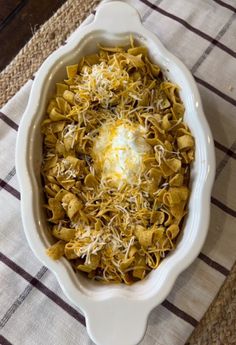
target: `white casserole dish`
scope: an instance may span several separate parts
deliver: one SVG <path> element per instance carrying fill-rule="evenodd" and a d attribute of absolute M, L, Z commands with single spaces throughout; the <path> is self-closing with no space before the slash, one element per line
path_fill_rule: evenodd
<path fill-rule="evenodd" d="M 17 140 L 16 155 L 16 165 L 21 193 L 21 208 L 24 228 L 27 239 L 33 251 L 40 261 L 55 274 L 59 283 L 65 294 L 83 313 L 86 319 L 87 330 L 92 340 L 98 345 L 130 345 L 138 343 L 144 335 L 149 314 L 152 309 L 163 301 L 170 291 L 177 277 L 198 255 L 206 237 L 209 222 L 210 198 L 215 169 L 215 160 L 212 136 L 203 112 L 198 90 L 191 74 L 181 62 L 166 50 L 158 38 L 141 24 L 139 16 L 135 9 L 122 2 L 103 3 L 98 9 L 93 23 L 76 30 L 67 44 L 56 51 L 41 65 L 33 84 L 28 105 L 21 121 Z M 130 286 L 120 285 L 104 285 L 88 280 L 79 274 L 75 274 L 69 262 L 64 258 L 55 262 L 46 255 L 45 250 L 52 241 L 49 234 L 43 208 L 43 195 L 40 177 L 40 170 L 42 155 L 42 140 L 40 132 L 40 124 L 44 115 L 47 101 L 53 93 L 56 82 L 62 80 L 65 76 L 65 66 L 78 62 L 79 58 L 95 51 L 97 42 L 111 46 L 128 44 L 130 33 L 141 43 L 148 47 L 151 59 L 160 65 L 165 74 L 174 82 L 181 86 L 181 96 L 186 108 L 185 119 L 195 137 L 196 145 L 196 159 L 192 167 L 191 176 L 191 196 L 189 202 L 189 212 L 176 249 L 163 260 L 157 270 L 153 271 L 143 280 Z"/>

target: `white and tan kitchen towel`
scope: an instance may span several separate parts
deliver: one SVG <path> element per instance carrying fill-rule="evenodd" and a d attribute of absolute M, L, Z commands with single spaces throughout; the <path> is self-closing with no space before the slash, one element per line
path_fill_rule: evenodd
<path fill-rule="evenodd" d="M 194 76 L 200 91 L 206 116 L 214 136 L 217 163 L 216 176 L 211 202 L 211 219 L 208 236 L 200 255 L 188 269 L 180 275 L 167 299 L 150 314 L 146 335 L 140 344 L 145 345 L 184 345 L 217 294 L 221 286 L 229 274 L 236 259 L 236 197 L 236 81 L 236 0 L 155 0 L 129 0 L 128 2 L 137 8 L 145 26 L 156 34 L 168 49 L 186 64 Z M 30 250 L 23 232 L 20 211 L 20 194 L 14 165 L 15 147 L 18 126 L 25 108 L 33 81 L 29 80 L 8 102 L 0 111 L 0 345 L 75 345 L 92 344 L 86 331 L 84 318 L 74 306 L 64 296 L 53 274 L 41 265 Z M 54 32 L 60 31 L 61 22 L 75 23 L 74 19 L 82 3 L 81 0 L 70 0 L 39 30 L 53 30 L 48 27 L 54 23 Z M 8 84 L 4 90 L 1 84 L 1 94 L 13 95 L 15 89 L 10 84 L 17 78 L 23 80 L 27 72 L 29 62 L 21 59 L 27 55 L 32 57 L 29 44 L 27 49 L 21 53 L 20 63 L 24 65 L 25 75 L 21 75 L 19 66 L 14 66 L 16 74 L 9 78 L 9 72 L 13 67 L 2 73 L 0 78 L 8 77 Z M 226 338 L 215 337 L 211 344 L 236 344 L 236 335 L 231 332 Z M 230 310 L 234 329 L 236 314 L 235 308 Z M 195 343 L 204 345 L 210 343 L 201 339 Z M 38 42 L 40 48 L 45 42 Z M 41 63 L 46 56 L 41 56 Z M 94 19 L 91 13 L 89 20 Z M 74 28 L 70 27 L 67 34 Z"/>

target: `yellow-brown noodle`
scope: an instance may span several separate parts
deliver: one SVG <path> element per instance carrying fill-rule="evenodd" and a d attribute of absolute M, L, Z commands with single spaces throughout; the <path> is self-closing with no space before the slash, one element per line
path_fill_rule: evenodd
<path fill-rule="evenodd" d="M 58 259 L 64 255 L 72 264 L 75 269 L 85 272 L 89 278 L 107 282 L 122 282 L 130 284 L 145 277 L 151 270 L 156 269 L 168 252 L 174 249 L 184 216 L 189 196 L 189 185 L 190 165 L 194 158 L 194 139 L 187 125 L 183 122 L 184 106 L 179 95 L 179 87 L 167 79 L 158 65 L 149 60 L 147 48 L 143 46 L 135 46 L 132 37 L 129 48 L 99 46 L 98 53 L 82 58 L 78 64 L 67 66 L 67 79 L 56 85 L 56 93 L 48 104 L 46 117 L 42 123 L 43 143 L 43 158 L 42 171 L 49 228 L 56 241 L 46 252 L 53 259 Z M 115 173 L 113 162 L 102 161 L 104 157 L 110 154 L 105 145 L 102 152 L 98 145 L 103 132 L 107 132 L 111 141 L 117 129 L 131 131 L 133 136 L 139 130 L 139 139 L 145 150 L 139 153 L 141 158 L 138 171 L 135 164 L 132 171 L 132 158 L 126 167 L 131 173 L 122 180 L 121 175 Z"/>

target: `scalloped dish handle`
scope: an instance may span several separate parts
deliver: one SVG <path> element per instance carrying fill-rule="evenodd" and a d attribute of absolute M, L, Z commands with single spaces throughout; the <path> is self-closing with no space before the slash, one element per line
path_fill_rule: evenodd
<path fill-rule="evenodd" d="M 127 31 L 137 30 L 137 27 L 141 26 L 141 20 L 139 14 L 136 9 L 125 3 L 118 1 L 113 1 L 111 2 L 103 3 L 99 6 L 98 6 L 93 24 L 97 27 L 101 26 L 103 30 L 107 30 L 110 33 L 118 33 L 122 32 Z M 115 22 L 114 20 L 115 17 Z"/>
<path fill-rule="evenodd" d="M 144 305 L 136 302 L 134 304 L 130 301 L 121 300 L 117 299 L 116 301 L 104 301 L 102 307 L 93 302 L 86 316 L 86 326 L 89 335 L 96 345 L 135 345 L 139 343 L 143 337 L 146 330 L 149 311 L 147 311 Z"/>

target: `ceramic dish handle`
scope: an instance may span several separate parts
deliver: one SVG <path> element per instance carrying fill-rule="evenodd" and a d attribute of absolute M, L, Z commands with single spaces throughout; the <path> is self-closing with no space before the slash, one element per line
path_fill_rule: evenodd
<path fill-rule="evenodd" d="M 86 316 L 86 324 L 87 330 L 91 338 L 95 343 L 97 345 L 135 345 L 139 343 L 145 334 L 148 316 L 148 312 L 143 304 L 136 303 L 132 303 L 129 301 L 121 300 L 111 301 L 104 301 L 103 304 L 96 307 L 96 304 L 93 304 L 91 309 Z"/>
<path fill-rule="evenodd" d="M 129 33 L 136 30 L 141 25 L 141 21 L 138 13 L 136 9 L 125 3 L 118 1 L 111 1 L 101 4 L 97 9 L 95 19 L 93 23 L 98 27 L 100 26 L 103 30 L 107 30 L 107 32 L 112 33 L 126 32 Z"/>

